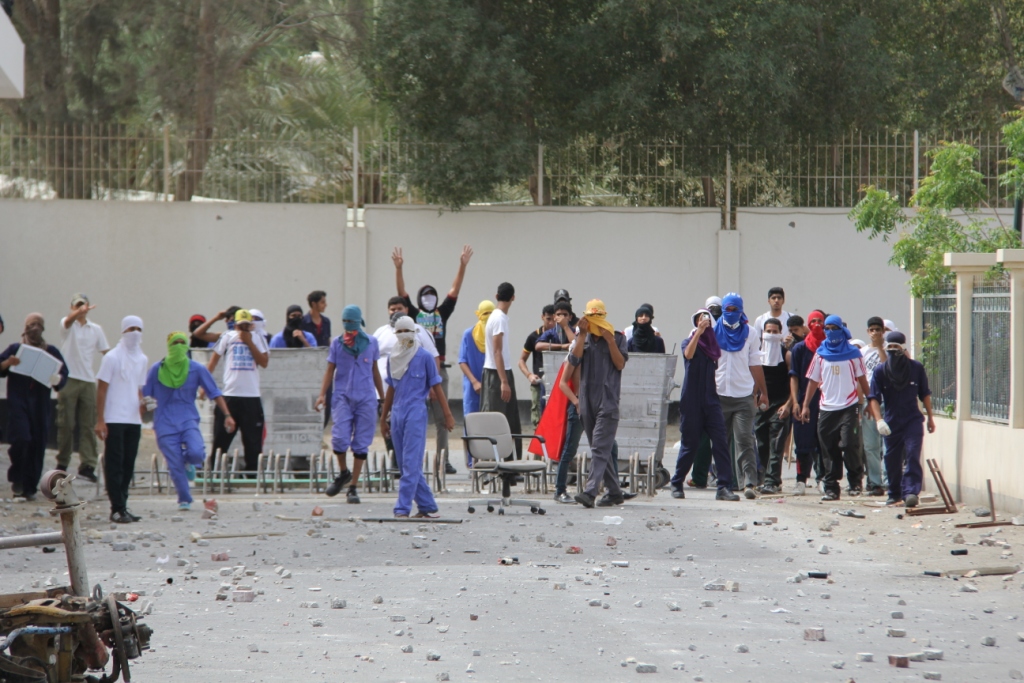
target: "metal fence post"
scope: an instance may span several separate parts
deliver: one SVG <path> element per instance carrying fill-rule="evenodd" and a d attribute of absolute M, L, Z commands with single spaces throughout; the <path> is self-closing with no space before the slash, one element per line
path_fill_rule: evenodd
<path fill-rule="evenodd" d="M 734 228 L 732 224 L 731 215 L 731 154 L 729 150 L 726 150 L 725 173 L 725 229 L 730 230 Z"/>
<path fill-rule="evenodd" d="M 352 223 L 353 227 L 358 223 L 359 189 L 359 144 L 358 127 L 353 127 L 352 152 L 352 171 L 353 193 L 353 206 Z"/>
<path fill-rule="evenodd" d="M 920 144 L 919 131 L 915 129 L 913 139 L 913 181 L 912 185 L 914 194 L 918 191 L 919 185 L 919 166 Z"/>
<path fill-rule="evenodd" d="M 170 201 L 171 158 L 170 147 L 170 129 L 169 125 L 165 124 L 163 130 L 163 158 L 164 162 L 163 177 L 164 201 Z"/>
<path fill-rule="evenodd" d="M 544 148 L 542 144 L 538 144 L 537 159 L 537 186 L 538 190 L 537 195 L 536 205 L 542 206 L 545 204 L 544 199 Z"/>

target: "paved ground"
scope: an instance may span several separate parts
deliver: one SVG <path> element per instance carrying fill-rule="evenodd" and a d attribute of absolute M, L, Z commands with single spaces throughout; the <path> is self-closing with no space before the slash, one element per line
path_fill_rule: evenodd
<path fill-rule="evenodd" d="M 923 571 L 1016 564 L 1012 549 L 1024 532 L 1020 527 L 962 531 L 966 544 L 954 543 L 954 522 L 975 521 L 974 513 L 898 519 L 897 511 L 872 508 L 859 501 L 825 504 L 811 496 L 718 504 L 710 491 L 688 491 L 685 502 L 661 495 L 606 511 L 544 503 L 547 515 L 466 513 L 465 492 L 439 497 L 443 516 L 463 520 L 462 525 L 347 522 L 349 516 L 391 516 L 391 495 L 365 495 L 360 507 L 302 493 L 254 497 L 252 491 L 219 498 L 219 519 L 202 521 L 201 508 L 179 514 L 170 496 L 133 495 L 131 506 L 145 521 L 112 530 L 104 498 L 89 505 L 89 579 L 107 589 L 140 591 L 139 607 L 151 606 L 152 649 L 132 664 L 136 681 L 435 681 L 479 681 L 631 680 L 639 663 L 657 665 L 656 679 L 722 681 L 905 681 L 936 671 L 945 681 L 1009 680 L 1024 667 L 1023 576 L 987 576 L 970 580 L 926 577 Z M 28 589 L 36 582 L 66 583 L 63 552 L 0 551 L 0 593 Z M 43 502 L 14 504 L 7 497 L 0 508 L 0 534 L 54 528 Z M 252 604 L 216 600 L 219 587 L 233 582 L 220 571 L 242 565 L 255 573 L 237 580 L 259 592 Z M 928 648 L 942 651 L 942 661 L 911 662 L 908 670 L 889 667 L 887 655 L 921 652 Z M 203 545 L 190 542 L 190 534 L 285 534 L 215 540 Z M 738 592 L 705 591 L 706 582 L 738 581 Z M 829 572 L 829 580 L 789 581 L 807 569 Z M 825 642 L 804 641 L 805 628 L 824 627 Z M 977 545 L 983 536 L 992 533 L 1012 547 Z M 863 512 L 865 520 L 838 516 L 832 509 Z M 230 562 L 211 562 L 211 552 L 229 551 Z M 449 480 L 453 490 L 467 487 L 464 474 Z M 134 550 L 114 551 L 111 541 L 134 543 Z M 513 555 L 521 564 L 501 567 L 497 560 Z M 95 486 L 77 485 L 83 497 L 95 496 Z M 906 637 L 887 637 L 889 627 L 905 629 Z M 309 517 L 318 502 L 326 510 L 323 518 Z M 950 548 L 968 549 L 967 557 L 950 557 Z M 858 662 L 858 653 L 873 653 L 875 662 Z M 603 524 L 604 516 L 622 517 L 621 524 Z M 330 609 L 335 597 L 346 601 L 344 609 Z M 753 525 L 766 517 L 779 518 L 769 526 Z M 583 548 L 578 556 L 565 553 L 571 544 Z"/>

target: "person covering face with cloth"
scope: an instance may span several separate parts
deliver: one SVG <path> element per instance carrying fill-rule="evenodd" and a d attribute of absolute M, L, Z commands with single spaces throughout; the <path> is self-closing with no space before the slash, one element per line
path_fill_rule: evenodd
<path fill-rule="evenodd" d="M 907 357 L 905 336 L 900 332 L 890 332 L 885 335 L 886 359 L 884 363 L 875 367 L 870 381 L 869 410 L 876 421 L 878 431 L 885 440 L 885 464 L 889 487 L 888 505 L 898 505 L 902 500 L 908 509 L 918 506 L 923 477 L 921 458 L 924 419 L 918 406 L 918 401 L 923 402 L 927 413 L 927 430 L 933 434 L 935 430 L 930 389 L 926 373 L 922 364 Z M 885 405 L 884 420 L 880 407 L 880 402 Z"/>
<path fill-rule="evenodd" d="M 420 347 L 417 339 L 415 323 L 406 315 L 396 321 L 394 330 L 399 342 L 387 361 L 386 382 L 388 386 L 384 401 L 380 423 L 382 435 L 392 440 L 396 459 L 401 463 L 401 476 L 394 512 L 396 518 L 408 518 L 414 501 L 418 509 L 417 518 L 437 518 L 438 507 L 422 472 L 421 461 L 425 449 L 428 418 L 427 399 L 430 394 L 444 407 L 446 430 L 454 429 L 454 420 L 439 386 L 442 381 L 432 356 Z"/>
<path fill-rule="evenodd" d="M 636 311 L 631 335 L 627 335 L 628 351 L 642 353 L 665 353 L 665 342 L 658 334 L 652 323 L 654 318 L 653 308 L 648 304 L 643 304 Z"/>
<path fill-rule="evenodd" d="M 141 348 L 143 329 L 143 320 L 136 316 L 126 316 L 121 323 L 122 337 L 116 346 L 104 356 L 98 374 L 96 435 L 104 444 L 104 471 L 107 493 L 111 509 L 110 521 L 117 523 L 139 522 L 141 518 L 131 513 L 126 506 L 141 435 L 142 397 L 141 389 L 145 385 L 149 363 Z"/>
<path fill-rule="evenodd" d="M 754 435 L 754 421 L 757 411 L 768 409 L 768 395 L 761 363 L 760 341 L 755 334 L 751 334 L 747 318 L 743 311 L 743 300 L 737 293 L 729 293 L 723 299 L 723 314 L 715 324 L 715 335 L 722 353 L 716 372 L 716 383 L 727 433 L 734 440 L 736 460 L 735 484 L 744 488 L 744 495 L 749 499 L 756 498 L 755 486 L 758 481 Z"/>
<path fill-rule="evenodd" d="M 763 355 L 762 368 L 768 392 L 769 407 L 758 415 L 755 432 L 759 457 L 764 468 L 764 485 L 760 488 L 761 493 L 771 494 L 780 493 L 782 484 L 782 463 L 790 429 L 791 419 L 789 368 L 787 363 L 782 331 L 783 325 L 779 319 L 769 318 L 762 322 L 761 346 Z"/>
<path fill-rule="evenodd" d="M 463 375 L 463 415 L 480 411 L 480 394 L 486 349 L 485 330 L 488 318 L 495 307 L 494 303 L 488 300 L 480 302 L 475 312 L 477 323 L 463 332 L 458 362 Z"/>
<path fill-rule="evenodd" d="M 739 496 L 731 492 L 732 466 L 728 450 L 729 441 L 717 390 L 716 377 L 718 363 L 721 353 L 713 326 L 713 317 L 707 309 L 700 309 L 691 317 L 695 328 L 684 344 L 684 355 L 685 372 L 680 395 L 680 432 L 681 438 L 675 473 L 671 480 L 672 498 L 685 498 L 683 484 L 692 467 L 704 432 L 710 436 L 712 453 L 716 464 L 718 488 L 716 500 L 739 501 Z"/>
<path fill-rule="evenodd" d="M 793 420 L 794 447 L 797 461 L 797 482 L 795 491 L 796 495 L 804 495 L 808 478 L 813 467 L 819 482 L 823 475 L 817 429 L 820 398 L 820 390 L 810 401 L 810 412 L 807 420 L 801 420 L 800 414 L 808 386 L 807 373 L 821 343 L 825 339 L 824 328 L 825 314 L 819 310 L 813 310 L 808 317 L 808 334 L 793 346 L 789 353 L 791 409 Z"/>
<path fill-rule="evenodd" d="M 384 394 L 382 382 L 377 365 L 380 355 L 376 339 L 367 335 L 361 328 L 365 326 L 360 307 L 353 305 L 344 307 L 342 318 L 344 334 L 332 340 L 320 394 L 314 406 L 319 410 L 324 406 L 333 380 L 332 409 L 333 421 L 332 434 L 332 448 L 339 462 L 340 474 L 326 489 L 327 496 L 335 496 L 351 481 L 347 496 L 347 503 L 360 503 L 356 490 L 361 470 L 374 435 L 377 412 L 377 394 Z M 349 471 L 346 462 L 346 453 L 350 446 L 353 453 L 353 469 Z"/>
<path fill-rule="evenodd" d="M 613 449 L 619 418 L 621 373 L 628 359 L 627 343 L 623 334 L 616 331 L 607 319 L 607 312 L 603 300 L 593 299 L 587 303 L 583 319 L 579 323 L 579 336 L 573 342 L 567 359 L 570 366 L 579 369 L 580 382 L 578 395 L 579 413 L 591 450 L 591 470 L 583 492 L 576 494 L 575 500 L 585 507 L 609 507 L 623 504 L 624 500 L 613 456 Z M 598 502 L 597 495 L 602 481 L 608 492 Z"/>
<path fill-rule="evenodd" d="M 188 336 L 183 332 L 175 332 L 168 335 L 166 357 L 150 367 L 143 390 L 143 396 L 148 408 L 154 411 L 154 427 L 158 447 L 166 460 L 169 474 L 176 490 L 179 510 L 189 510 L 192 500 L 188 482 L 194 478 L 195 468 L 203 463 L 205 446 L 199 429 L 200 417 L 195 403 L 198 390 L 202 388 L 208 398 L 212 399 L 224 416 L 225 428 L 233 433 L 236 425 L 228 407 L 208 368 L 188 357 Z"/>
<path fill-rule="evenodd" d="M 269 344 L 269 348 L 277 349 L 282 348 L 306 348 L 317 347 L 316 337 L 311 333 L 302 329 L 303 321 L 302 307 L 296 305 L 292 305 L 287 308 L 286 315 L 286 324 L 283 330 L 272 337 Z"/>
<path fill-rule="evenodd" d="M 0 378 L 7 378 L 7 406 L 8 418 L 6 439 L 10 445 L 9 451 L 10 463 L 7 474 L 13 493 L 17 500 L 33 500 L 38 490 L 38 483 L 42 473 L 46 444 L 52 418 L 51 387 L 59 391 L 65 386 L 68 376 L 68 370 L 61 353 L 56 347 L 47 344 L 43 336 L 45 325 L 41 314 L 33 313 L 26 317 L 21 342 L 9 345 L 0 355 Z M 11 371 L 13 367 L 22 364 L 18 353 L 22 345 L 30 346 L 44 351 L 61 362 L 59 373 L 52 375 L 46 385 L 29 376 Z"/>
<path fill-rule="evenodd" d="M 860 350 L 849 343 L 851 335 L 838 315 L 829 315 L 824 322 L 825 340 L 821 343 L 807 373 L 808 384 L 799 419 L 806 423 L 810 418 L 810 401 L 820 385 L 821 391 L 818 434 L 823 464 L 825 493 L 821 500 L 831 501 L 840 499 L 839 481 L 842 477 L 844 460 L 847 467 L 849 489 L 853 492 L 859 491 L 863 477 L 863 464 L 860 460 L 861 452 L 858 387 L 866 394 L 870 393 L 865 374 L 864 362 Z"/>

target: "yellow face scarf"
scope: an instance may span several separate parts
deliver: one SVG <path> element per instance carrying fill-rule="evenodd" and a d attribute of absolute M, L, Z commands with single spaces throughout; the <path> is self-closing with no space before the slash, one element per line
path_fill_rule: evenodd
<path fill-rule="evenodd" d="M 590 326 L 590 333 L 600 338 L 604 329 L 614 334 L 615 330 L 613 326 L 606 319 L 607 314 L 604 302 L 598 299 L 588 301 L 585 310 L 584 317 L 588 322 Z"/>
<path fill-rule="evenodd" d="M 488 318 L 495 308 L 495 304 L 488 300 L 481 301 L 475 313 L 478 319 L 478 323 L 474 326 L 472 335 L 477 348 L 481 352 L 485 352 L 485 329 Z"/>

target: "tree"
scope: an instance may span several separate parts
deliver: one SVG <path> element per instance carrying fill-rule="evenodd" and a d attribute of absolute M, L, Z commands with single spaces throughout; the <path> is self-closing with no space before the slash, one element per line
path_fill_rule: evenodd
<path fill-rule="evenodd" d="M 858 232 L 867 232 L 870 239 L 895 237 L 890 263 L 910 273 L 910 294 L 920 298 L 937 293 L 950 282 L 949 270 L 944 266 L 944 254 L 948 252 L 972 252 L 991 253 L 1001 248 L 1020 248 L 1021 236 L 999 219 L 980 217 L 980 208 L 990 209 L 981 173 L 976 170 L 978 149 L 962 143 L 944 143 L 928 153 L 933 158 L 930 174 L 922 180 L 910 203 L 917 210 L 910 215 L 900 207 L 899 198 L 873 186 L 864 188 L 865 196 L 849 214 Z M 1011 169 L 1001 177 L 1004 183 L 1016 183 L 1024 166 L 1024 120 L 1019 119 L 1003 128 L 1009 152 Z"/>

